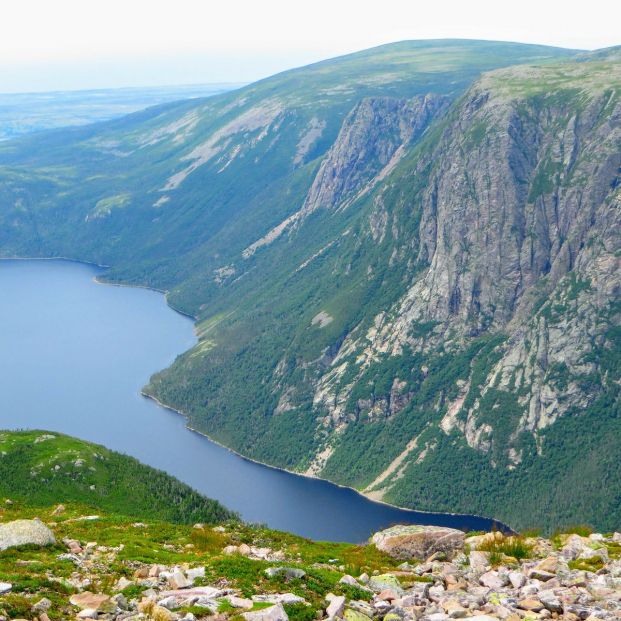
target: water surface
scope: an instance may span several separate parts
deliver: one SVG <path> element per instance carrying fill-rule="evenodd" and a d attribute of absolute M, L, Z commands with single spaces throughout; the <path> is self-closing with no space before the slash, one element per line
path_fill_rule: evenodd
<path fill-rule="evenodd" d="M 162 295 L 145 289 L 99 285 L 93 279 L 102 270 L 88 265 L 65 261 L 0 261 L 0 429 L 36 428 L 64 432 L 131 455 L 143 462 L 169 472 L 206 495 L 216 498 L 248 520 L 317 539 L 362 542 L 374 531 L 395 523 L 419 523 L 445 525 L 468 529 L 489 529 L 490 521 L 475 517 L 411 512 L 372 502 L 348 489 L 255 464 L 186 429 L 184 418 L 139 395 L 151 374 L 171 364 L 176 356 L 196 343 L 191 320 L 169 309 Z"/>

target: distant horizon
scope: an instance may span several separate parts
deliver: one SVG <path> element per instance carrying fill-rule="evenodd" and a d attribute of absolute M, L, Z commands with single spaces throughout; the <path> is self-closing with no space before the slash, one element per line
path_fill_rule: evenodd
<path fill-rule="evenodd" d="M 193 88 L 203 86 L 227 86 L 233 89 L 242 87 L 280 73 L 363 51 L 374 48 L 408 42 L 421 41 L 475 41 L 540 46 L 574 50 L 578 52 L 592 52 L 617 47 L 621 44 L 615 44 L 602 47 L 574 47 L 529 41 L 482 38 L 458 37 L 428 37 L 424 38 L 413 38 L 390 41 L 337 54 L 313 58 L 294 64 L 284 64 L 280 67 L 276 67 L 266 73 L 258 73 L 253 79 L 239 79 L 215 80 L 177 81 L 155 82 L 151 81 L 142 83 L 140 79 L 130 83 L 105 84 L 97 85 L 83 85 L 63 88 L 45 87 L 39 89 L 35 88 L 28 90 L 6 90 L 0 86 L 0 95 L 4 96 L 33 95 L 49 93 L 92 92 L 100 91 L 167 88 Z M 110 58 L 99 62 L 114 62 Z M 4 69 L 0 64 L 0 78 Z M 174 62 L 173 55 L 166 61 Z M 125 59 L 125 65 L 133 59 Z"/>
<path fill-rule="evenodd" d="M 171 83 L 117 86 L 105 86 L 90 88 L 74 88 L 47 90 L 17 91 L 4 91 L 0 89 L 0 97 L 48 95 L 74 93 L 95 93 L 99 91 L 103 92 L 157 89 L 193 89 L 203 87 L 231 87 L 226 90 L 234 90 L 249 84 L 249 82 L 225 81 L 218 81 L 214 82 L 176 83 Z"/>

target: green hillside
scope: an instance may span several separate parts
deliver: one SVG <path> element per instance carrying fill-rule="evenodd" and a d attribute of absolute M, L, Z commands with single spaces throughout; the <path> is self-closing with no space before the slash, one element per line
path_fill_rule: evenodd
<path fill-rule="evenodd" d="M 353 486 L 374 498 L 414 508 L 492 515 L 517 528 L 587 522 L 599 528 L 613 529 L 621 518 L 617 489 L 621 480 L 619 434 L 621 243 L 621 65 L 616 48 L 588 54 L 537 46 L 475 41 L 425 41 L 394 44 L 287 72 L 222 96 L 155 108 L 114 122 L 33 137 L 0 145 L 0 252 L 5 256 L 67 256 L 110 265 L 107 279 L 168 289 L 170 304 L 197 317 L 198 345 L 152 379 L 145 391 L 188 415 L 192 427 L 255 459 Z"/>
<path fill-rule="evenodd" d="M 55 503 L 78 503 L 95 511 L 106 511 L 130 517 L 161 520 L 184 524 L 192 524 L 197 522 L 218 523 L 235 519 L 235 515 L 216 501 L 204 497 L 170 475 L 142 464 L 133 458 L 109 450 L 104 447 L 56 433 L 41 431 L 4 432 L 0 432 L 0 496 L 25 502 L 30 506 L 46 506 Z"/>

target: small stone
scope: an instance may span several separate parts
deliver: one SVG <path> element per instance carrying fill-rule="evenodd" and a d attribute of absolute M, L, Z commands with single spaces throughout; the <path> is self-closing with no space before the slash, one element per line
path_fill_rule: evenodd
<path fill-rule="evenodd" d="M 508 573 L 508 578 L 513 588 L 518 589 L 523 587 L 526 583 L 526 577 L 523 573 L 516 571 L 512 571 Z"/>
<path fill-rule="evenodd" d="M 353 586 L 358 587 L 360 586 L 358 582 L 355 578 L 351 576 L 346 574 L 340 578 L 339 583 L 343 584 L 347 584 Z"/>
<path fill-rule="evenodd" d="M 379 599 L 390 602 L 395 600 L 399 597 L 395 592 L 394 590 L 390 589 L 385 589 L 378 594 L 377 597 Z"/>
<path fill-rule="evenodd" d="M 444 602 L 443 601 L 442 606 L 450 618 L 454 619 L 458 619 L 466 617 L 468 612 L 457 600 L 448 600 Z"/>
<path fill-rule="evenodd" d="M 52 607 L 52 603 L 48 598 L 43 598 L 33 605 L 32 610 L 34 612 L 46 612 Z"/>
<path fill-rule="evenodd" d="M 540 600 L 536 599 L 526 599 L 518 601 L 517 605 L 519 608 L 524 610 L 536 612 L 543 610 L 544 606 Z"/>
<path fill-rule="evenodd" d="M 558 571 L 558 558 L 554 557 L 555 556 L 550 556 L 538 563 L 535 567 L 536 570 L 554 574 Z"/>
<path fill-rule="evenodd" d="M 371 621 L 371 616 L 367 615 L 362 612 L 349 608 L 344 611 L 344 617 L 345 621 Z"/>
<path fill-rule="evenodd" d="M 67 540 L 66 543 L 67 547 L 72 554 L 80 554 L 84 551 L 78 541 L 74 540 Z"/>
<path fill-rule="evenodd" d="M 134 584 L 133 582 L 122 576 L 117 582 L 114 587 L 115 592 L 116 591 L 121 591 L 130 586 Z"/>
<path fill-rule="evenodd" d="M 61 504 L 59 504 L 53 511 L 51 514 L 52 516 L 56 516 L 60 515 L 65 512 L 65 506 Z"/>
<path fill-rule="evenodd" d="M 468 557 L 470 566 L 473 570 L 482 572 L 486 570 L 489 565 L 489 557 L 488 553 L 474 550 L 476 551 L 471 551 Z"/>
<path fill-rule="evenodd" d="M 10 592 L 12 589 L 12 583 L 0 582 L 0 595 L 3 595 Z"/>
<path fill-rule="evenodd" d="M 165 608 L 169 610 L 173 610 L 180 607 L 180 600 L 176 596 L 172 595 L 163 598 L 158 601 L 158 605 Z"/>
<path fill-rule="evenodd" d="M 529 578 L 537 580 L 544 582 L 548 581 L 556 577 L 556 574 L 540 570 L 536 568 L 534 568 L 529 571 L 528 576 Z"/>
<path fill-rule="evenodd" d="M 159 565 L 152 565 L 148 570 L 148 574 L 147 572 L 148 577 L 155 577 L 155 578 L 159 577 L 160 573 L 166 569 L 163 566 Z"/>
<path fill-rule="evenodd" d="M 496 571 L 490 571 L 480 576 L 479 581 L 481 585 L 486 587 L 490 589 L 500 589 L 507 584 L 507 580 Z"/>
<path fill-rule="evenodd" d="M 133 576 L 137 579 L 143 579 L 148 577 L 149 575 L 149 569 L 146 567 L 142 567 L 136 570 L 135 569 Z"/>
<path fill-rule="evenodd" d="M 551 591 L 540 591 L 538 594 L 538 598 L 547 610 L 554 613 L 563 613 L 563 606 L 561 602 L 557 596 Z"/>

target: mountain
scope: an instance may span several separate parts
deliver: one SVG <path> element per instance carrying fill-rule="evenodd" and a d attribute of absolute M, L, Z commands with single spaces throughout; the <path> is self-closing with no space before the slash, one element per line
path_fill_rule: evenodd
<path fill-rule="evenodd" d="M 551 529 L 582 521 L 610 531 L 621 520 L 621 460 L 619 396 L 621 329 L 620 285 L 621 65 L 618 49 L 586 53 L 527 45 L 466 41 L 397 43 L 281 74 L 224 96 L 154 108 L 113 122 L 14 141 L 0 146 L 0 246 L 5 256 L 67 256 L 111 265 L 107 279 L 167 289 L 171 305 L 197 317 L 198 345 L 152 379 L 145 391 L 189 415 L 189 425 L 255 459 L 356 487 L 372 497 L 408 507 L 492 515 L 518 529 L 547 523 Z"/>
<path fill-rule="evenodd" d="M 218 523 L 236 519 L 236 515 L 226 509 L 217 501 L 206 498 L 168 474 L 142 464 L 133 458 L 81 440 L 60 434 L 40 431 L 0 431 L 0 496 L 27 503 L 31 507 L 39 507 L 57 503 L 75 503 L 95 511 L 105 511 L 135 518 L 161 520 L 185 524 L 199 522 Z"/>

